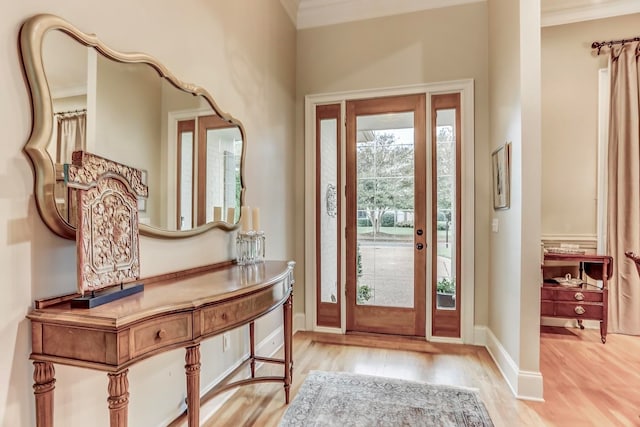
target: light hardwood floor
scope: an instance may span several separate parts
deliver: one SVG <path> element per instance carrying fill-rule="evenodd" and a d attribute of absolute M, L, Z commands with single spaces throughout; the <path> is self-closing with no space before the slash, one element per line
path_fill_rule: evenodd
<path fill-rule="evenodd" d="M 343 371 L 436 383 L 477 388 L 496 426 L 640 426 L 640 338 L 609 334 L 607 344 L 601 344 L 598 331 L 544 327 L 541 331 L 541 370 L 544 378 L 545 402 L 526 402 L 514 398 L 508 386 L 486 350 L 482 347 L 431 343 L 408 338 L 350 335 L 345 336 L 303 332 L 298 332 L 294 338 L 294 377 L 292 392 L 293 399 L 309 370 Z M 260 384 L 240 388 L 204 425 L 209 427 L 228 426 L 276 426 L 286 409 L 282 384 Z M 263 374 L 280 368 L 263 367 Z"/>

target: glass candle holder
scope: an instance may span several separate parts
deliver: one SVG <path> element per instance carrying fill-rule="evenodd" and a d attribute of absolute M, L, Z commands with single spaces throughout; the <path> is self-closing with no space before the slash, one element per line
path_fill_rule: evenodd
<path fill-rule="evenodd" d="M 237 262 L 238 265 L 248 265 L 264 261 L 265 253 L 265 235 L 263 231 L 255 231 L 242 231 L 238 232 L 236 240 Z"/>

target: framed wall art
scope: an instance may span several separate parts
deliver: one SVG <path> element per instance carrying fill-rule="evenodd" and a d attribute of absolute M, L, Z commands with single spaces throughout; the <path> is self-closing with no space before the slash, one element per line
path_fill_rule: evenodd
<path fill-rule="evenodd" d="M 493 193 L 493 202 L 495 210 L 502 209 L 508 209 L 510 206 L 510 165 L 511 143 L 507 142 L 493 151 L 492 156 Z"/>

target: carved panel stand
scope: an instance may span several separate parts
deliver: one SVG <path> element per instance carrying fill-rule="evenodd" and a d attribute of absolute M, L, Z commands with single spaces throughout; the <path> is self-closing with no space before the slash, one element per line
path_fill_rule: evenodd
<path fill-rule="evenodd" d="M 75 301 L 75 306 L 81 308 L 89 308 L 141 291 L 141 287 L 124 288 L 123 284 L 138 280 L 140 276 L 139 255 L 138 207 L 137 198 L 148 196 L 148 188 L 142 181 L 142 171 L 112 161 L 83 151 L 77 151 L 72 154 L 73 164 L 65 166 L 65 178 L 69 187 L 77 189 L 77 231 L 76 236 L 78 267 L 78 292 L 83 296 Z M 119 290 L 96 296 L 95 291 L 110 287 L 121 285 Z M 86 292 L 90 293 L 91 297 L 83 298 Z"/>

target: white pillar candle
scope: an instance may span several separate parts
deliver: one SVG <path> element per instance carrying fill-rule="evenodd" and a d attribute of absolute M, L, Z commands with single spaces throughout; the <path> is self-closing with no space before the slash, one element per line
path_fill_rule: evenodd
<path fill-rule="evenodd" d="M 254 208 L 252 214 L 252 221 L 253 229 L 256 231 L 260 231 L 260 212 L 259 208 Z"/>
<path fill-rule="evenodd" d="M 244 205 L 241 209 L 241 219 L 240 217 L 241 225 L 241 231 L 245 231 L 245 232 L 250 230 L 250 207 Z"/>
<path fill-rule="evenodd" d="M 227 210 L 227 214 L 226 221 L 227 223 L 234 224 L 235 222 L 235 208 L 231 207 L 230 206 Z"/>
<path fill-rule="evenodd" d="M 216 221 L 221 221 L 222 219 L 222 207 L 220 206 L 214 206 L 213 209 L 213 220 Z"/>

